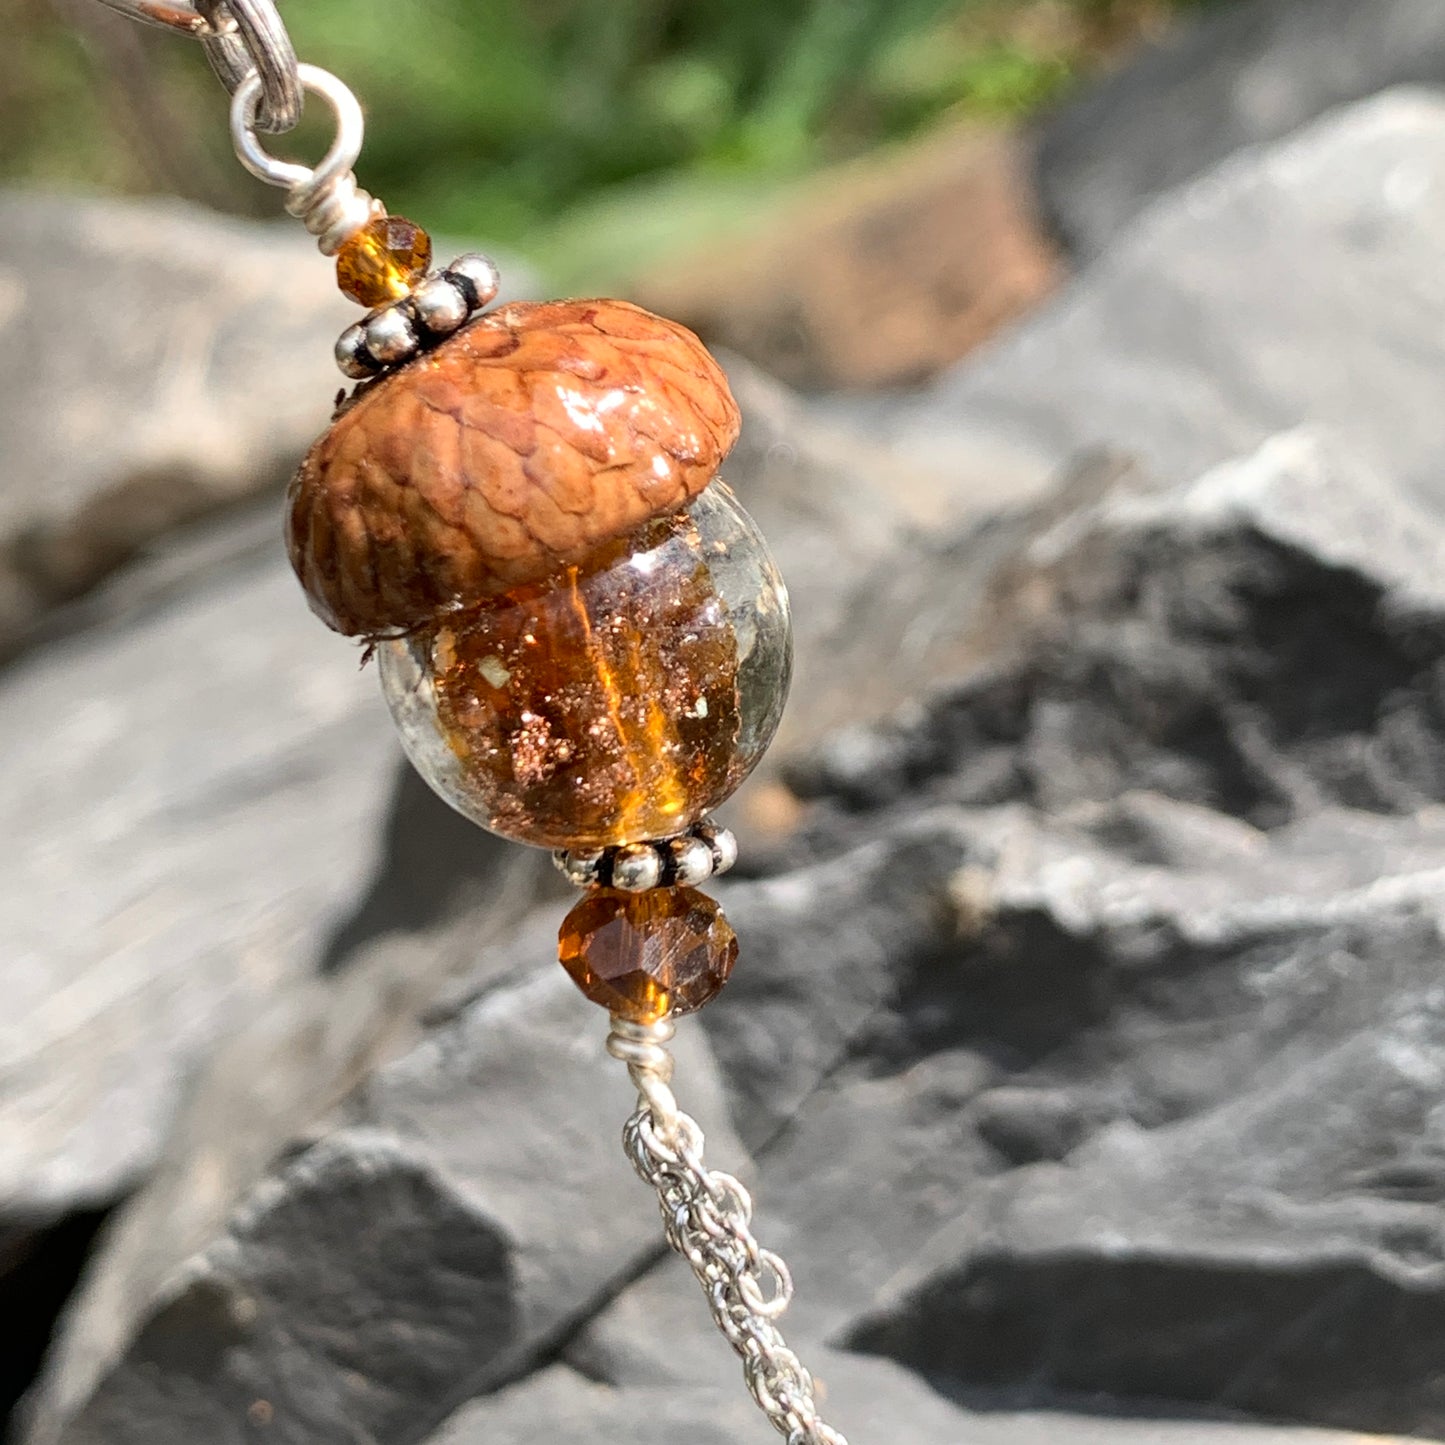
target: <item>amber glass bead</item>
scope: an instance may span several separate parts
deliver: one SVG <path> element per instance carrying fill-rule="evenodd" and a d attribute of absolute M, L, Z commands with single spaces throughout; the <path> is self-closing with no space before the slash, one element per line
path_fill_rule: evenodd
<path fill-rule="evenodd" d="M 364 306 L 375 307 L 404 297 L 426 273 L 432 258 L 432 243 L 428 234 L 412 222 L 401 217 L 381 216 L 374 218 L 343 244 L 336 257 L 337 283 L 344 293 Z"/>
<path fill-rule="evenodd" d="M 730 795 L 761 755 L 776 728 L 786 693 L 791 655 L 786 593 L 755 526 L 726 489 L 715 483 L 684 512 L 655 520 L 552 579 L 520 586 L 405 639 L 382 643 L 378 654 L 387 697 L 412 762 L 444 798 L 483 826 L 518 841 L 554 848 L 594 848 L 679 834 Z"/>
<path fill-rule="evenodd" d="M 718 993 L 730 975 L 738 953 L 737 939 L 716 902 L 692 888 L 671 888 L 632 894 L 610 889 L 593 889 L 567 914 L 559 934 L 559 959 L 589 1000 L 626 1019 L 641 1023 L 698 1010 Z"/>

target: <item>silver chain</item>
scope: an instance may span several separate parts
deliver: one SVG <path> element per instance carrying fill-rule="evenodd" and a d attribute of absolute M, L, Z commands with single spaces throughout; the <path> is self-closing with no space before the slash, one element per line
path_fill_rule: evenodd
<path fill-rule="evenodd" d="M 657 1194 L 668 1245 L 688 1262 L 704 1291 L 716 1325 L 743 1362 L 745 1380 L 756 1403 L 788 1445 L 848 1445 L 843 1435 L 820 1419 L 811 1374 L 788 1345 L 775 1322 L 790 1304 L 794 1285 L 786 1265 L 778 1255 L 761 1247 L 751 1228 L 752 1200 L 745 1186 L 733 1176 L 710 1168 L 703 1161 L 704 1132 L 693 1118 L 680 1110 L 670 1085 L 674 1059 L 666 1047 L 675 1030 L 670 1019 L 644 1026 L 614 1017 L 608 1051 L 625 1063 L 639 1094 L 639 1106 L 623 1128 L 624 1149 L 638 1174 Z"/>

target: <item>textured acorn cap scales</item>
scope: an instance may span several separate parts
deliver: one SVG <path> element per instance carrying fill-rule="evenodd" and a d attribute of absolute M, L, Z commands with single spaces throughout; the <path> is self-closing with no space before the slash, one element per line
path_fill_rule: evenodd
<path fill-rule="evenodd" d="M 293 566 L 318 616 L 339 633 L 376 638 L 411 631 L 447 612 L 556 572 L 657 516 L 680 509 L 705 488 L 738 435 L 739 415 L 721 369 L 690 330 L 615 299 L 510 304 L 475 320 L 434 350 L 391 376 L 364 385 L 308 454 L 288 492 L 287 544 Z"/>

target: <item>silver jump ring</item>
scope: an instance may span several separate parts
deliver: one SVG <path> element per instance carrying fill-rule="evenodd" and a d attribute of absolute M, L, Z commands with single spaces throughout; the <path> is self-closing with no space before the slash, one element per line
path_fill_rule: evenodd
<path fill-rule="evenodd" d="M 295 128 L 304 109 L 304 86 L 295 50 L 273 0 L 196 0 L 197 8 L 209 23 L 210 33 L 201 35 L 203 47 L 216 75 L 234 95 L 253 73 L 259 76 L 261 96 L 254 113 L 254 129 L 277 135 Z"/>
<path fill-rule="evenodd" d="M 296 72 L 302 87 L 323 97 L 330 105 L 336 120 L 336 133 L 329 150 L 315 168 L 277 159 L 263 148 L 257 136 L 257 115 L 263 92 L 263 79 L 255 69 L 242 80 L 233 96 L 230 111 L 230 127 L 237 156 L 248 171 L 266 183 L 286 190 L 320 192 L 330 183 L 349 174 L 361 150 L 365 123 L 359 102 L 349 88 L 337 76 L 312 64 L 299 64 Z"/>

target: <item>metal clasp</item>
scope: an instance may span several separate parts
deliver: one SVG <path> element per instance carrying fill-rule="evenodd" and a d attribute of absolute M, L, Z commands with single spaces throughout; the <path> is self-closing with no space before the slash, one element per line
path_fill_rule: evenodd
<path fill-rule="evenodd" d="M 253 71 L 260 79 L 260 97 L 254 120 L 255 129 L 276 135 L 293 129 L 300 119 L 304 103 L 304 92 L 294 48 L 273 0 L 181 0 L 101 0 L 112 9 L 138 20 L 200 39 L 214 71 L 232 95 Z"/>
<path fill-rule="evenodd" d="M 172 29 L 200 38 L 213 34 L 210 22 L 190 5 L 166 3 L 166 0 L 101 0 L 109 7 L 132 18 L 160 27 Z"/>

